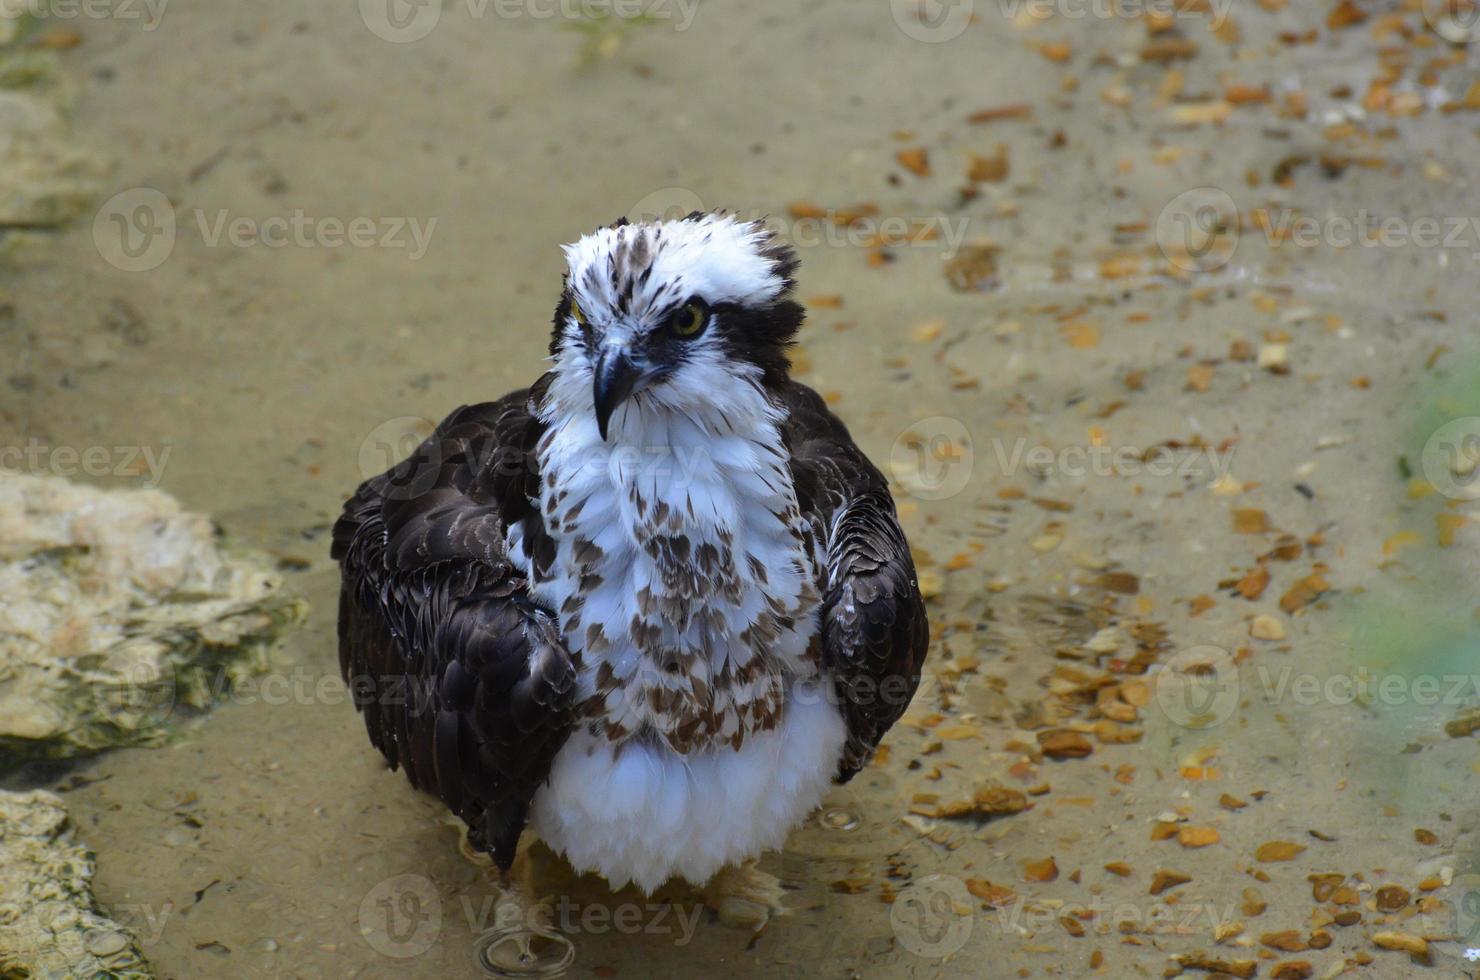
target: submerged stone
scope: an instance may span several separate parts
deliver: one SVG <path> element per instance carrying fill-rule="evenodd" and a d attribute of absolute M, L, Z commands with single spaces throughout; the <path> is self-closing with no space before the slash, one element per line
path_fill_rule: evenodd
<path fill-rule="evenodd" d="M 7 229 L 35 229 L 55 227 L 83 214 L 97 196 L 108 168 L 103 158 L 74 138 L 67 115 L 74 88 L 59 69 L 55 52 L 25 48 L 21 43 L 31 22 L 25 15 L 27 5 L 19 0 L 0 0 L 0 235 Z"/>
<path fill-rule="evenodd" d="M 0 650 L 0 768 L 24 758 L 66 758 L 118 746 L 158 743 L 186 708 L 205 709 L 240 678 L 265 669 L 270 648 L 281 632 L 301 618 L 304 605 L 279 595 L 280 579 L 251 556 L 229 554 L 218 547 L 209 519 L 183 510 L 174 498 L 158 490 L 101 490 L 60 479 L 0 472 Z"/>
<path fill-rule="evenodd" d="M 0 790 L 0 976 L 11 977 L 147 980 L 153 976 L 130 930 L 109 918 L 95 900 L 90 887 L 95 870 L 92 856 L 78 839 L 60 798 L 46 791 L 14 792 Z"/>

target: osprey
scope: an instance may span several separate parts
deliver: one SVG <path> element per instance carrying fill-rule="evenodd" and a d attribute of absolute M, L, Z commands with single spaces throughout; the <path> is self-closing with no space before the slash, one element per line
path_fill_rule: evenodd
<path fill-rule="evenodd" d="M 341 565 L 339 658 L 374 745 L 419 788 L 437 795 L 467 826 L 467 841 L 491 855 L 511 901 L 532 897 L 511 873 L 526 826 L 579 870 L 651 891 L 673 875 L 718 889 L 717 909 L 736 901 L 779 911 L 778 894 L 750 864 L 815 809 L 830 784 L 854 776 L 914 696 L 928 643 L 926 616 L 911 557 L 884 479 L 815 392 L 789 378 L 786 352 L 806 314 L 790 297 L 798 259 L 760 222 L 698 211 L 677 221 L 613 224 L 564 248 L 569 270 L 554 318 L 550 370 L 528 389 L 454 411 L 406 461 L 360 485 L 333 529 L 333 556 Z"/>

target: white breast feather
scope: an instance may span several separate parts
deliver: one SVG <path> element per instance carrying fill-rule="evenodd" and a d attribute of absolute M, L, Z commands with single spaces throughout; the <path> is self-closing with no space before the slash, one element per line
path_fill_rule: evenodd
<path fill-rule="evenodd" d="M 836 706 L 811 685 L 795 689 L 782 727 L 751 737 L 738 752 L 725 747 L 685 757 L 647 745 L 628 745 L 617 757 L 611 744 L 582 732 L 575 735 L 555 760 L 550 783 L 535 797 L 531 825 L 546 843 L 564 853 L 575 869 L 600 873 L 615 889 L 632 881 L 649 894 L 673 874 L 700 885 L 722 867 L 782 846 L 791 828 L 818 806 L 836 770 L 847 732 Z"/>

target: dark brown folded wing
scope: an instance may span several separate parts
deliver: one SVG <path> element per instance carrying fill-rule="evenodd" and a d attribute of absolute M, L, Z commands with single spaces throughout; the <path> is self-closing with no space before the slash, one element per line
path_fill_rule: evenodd
<path fill-rule="evenodd" d="M 831 674 L 849 734 L 838 778 L 844 783 L 865 765 L 884 734 L 904 712 L 917 689 L 929 641 L 928 623 L 913 564 L 885 479 L 854 444 L 845 427 L 812 389 L 793 382 L 782 395 L 789 412 L 787 434 L 799 504 L 827 549 L 819 588 L 823 597 L 821 620 L 823 667 Z"/>
<path fill-rule="evenodd" d="M 334 527 L 332 553 L 342 570 L 339 622 L 340 664 L 373 742 L 393 768 L 402 768 L 414 786 L 438 796 L 469 825 L 473 839 L 508 867 L 532 798 L 571 729 L 575 670 L 553 617 L 530 601 L 522 574 L 511 565 L 504 546 L 506 528 L 521 521 L 532 534 L 543 532 L 529 499 L 538 480 L 532 453 L 539 427 L 529 410 L 531 391 L 519 391 L 496 402 L 457 409 L 406 461 L 361 485 Z"/>

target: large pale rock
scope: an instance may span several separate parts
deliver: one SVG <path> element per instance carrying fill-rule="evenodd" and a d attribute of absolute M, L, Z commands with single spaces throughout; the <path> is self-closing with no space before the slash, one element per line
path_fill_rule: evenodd
<path fill-rule="evenodd" d="M 175 498 L 156 490 L 102 490 L 54 478 L 0 472 L 0 638 L 0 764 L 19 756 L 67 757 L 125 744 L 146 744 L 161 739 L 182 707 L 205 708 L 239 677 L 264 668 L 269 647 L 282 630 L 300 618 L 303 604 L 279 597 L 280 580 L 250 557 L 229 555 L 218 548 L 209 519 L 182 510 Z"/>

